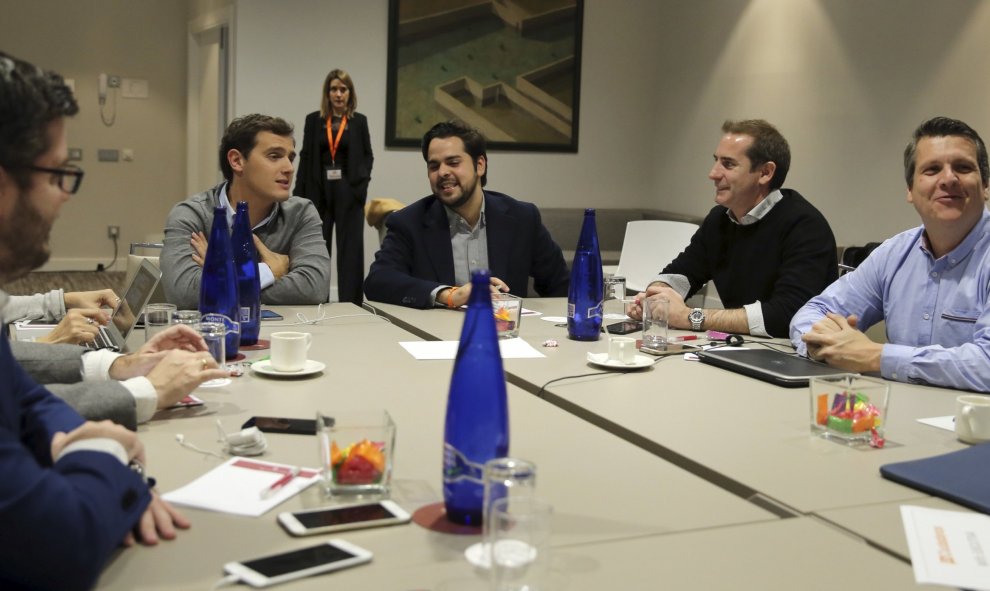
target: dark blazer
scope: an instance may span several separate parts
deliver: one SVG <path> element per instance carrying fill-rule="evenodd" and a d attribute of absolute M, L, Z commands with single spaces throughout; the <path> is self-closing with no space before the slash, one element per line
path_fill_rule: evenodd
<path fill-rule="evenodd" d="M 318 211 L 325 211 L 324 196 L 325 179 L 321 161 L 320 138 L 326 134 L 326 120 L 316 111 L 306 116 L 304 127 L 303 141 L 300 153 L 296 183 L 292 194 L 310 199 L 317 207 Z M 348 158 L 348 166 L 344 176 L 352 187 L 354 194 L 363 205 L 367 197 L 367 191 L 374 159 L 372 151 L 369 131 L 366 116 L 356 112 L 348 118 L 347 127 L 349 131 Z"/>
<path fill-rule="evenodd" d="M 418 308 L 430 308 L 433 304 L 431 293 L 439 285 L 454 285 L 454 268 L 449 226 L 444 206 L 437 198 L 431 195 L 391 214 L 386 221 L 388 231 L 364 284 L 367 299 Z M 528 297 L 528 278 L 533 276 L 536 292 L 543 297 L 567 296 L 569 276 L 561 250 L 542 223 L 538 208 L 533 204 L 519 201 L 497 192 L 484 191 L 488 255 L 491 274 L 507 283 L 513 295 Z"/>
<path fill-rule="evenodd" d="M 57 431 L 69 432 L 83 423 L 83 419 L 67 405 L 32 380 L 14 360 L 6 339 L 0 339 L 0 449 L 0 521 L 3 525 L 3 534 L 0 538 L 0 588 L 90 589 L 107 561 L 150 503 L 150 493 L 144 481 L 112 455 L 97 451 L 77 451 L 65 455 L 53 466 L 50 449 L 51 439 Z"/>

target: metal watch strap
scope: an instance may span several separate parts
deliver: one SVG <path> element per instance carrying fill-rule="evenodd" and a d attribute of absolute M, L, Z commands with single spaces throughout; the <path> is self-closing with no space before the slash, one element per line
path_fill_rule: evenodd
<path fill-rule="evenodd" d="M 703 310 L 700 308 L 693 308 L 690 314 L 689 318 L 691 325 L 691 329 L 695 331 L 701 330 L 705 317 Z"/>

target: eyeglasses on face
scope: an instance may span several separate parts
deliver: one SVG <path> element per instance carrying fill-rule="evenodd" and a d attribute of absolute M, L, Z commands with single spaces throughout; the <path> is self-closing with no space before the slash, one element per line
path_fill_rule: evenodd
<path fill-rule="evenodd" d="M 45 172 L 53 174 L 57 183 L 62 190 L 70 194 L 75 194 L 79 189 L 84 175 L 84 171 L 80 167 L 69 165 L 62 168 L 52 168 L 36 166 L 30 166 L 25 169 L 40 172 Z"/>

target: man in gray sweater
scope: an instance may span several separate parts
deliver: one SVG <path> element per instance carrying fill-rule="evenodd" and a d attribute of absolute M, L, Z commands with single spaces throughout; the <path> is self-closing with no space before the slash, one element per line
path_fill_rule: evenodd
<path fill-rule="evenodd" d="M 212 225 L 216 206 L 225 208 L 230 227 L 238 201 L 247 201 L 258 256 L 262 303 L 273 305 L 308 305 L 326 302 L 329 298 L 330 262 L 322 232 L 322 223 L 312 201 L 290 195 L 296 153 L 292 125 L 279 118 L 255 114 L 234 119 L 225 131 L 219 151 L 220 165 L 225 181 L 176 205 L 168 216 L 165 228 L 164 248 L 160 260 L 166 299 L 180 308 L 198 308 L 203 263 L 207 247 L 207 236 Z"/>

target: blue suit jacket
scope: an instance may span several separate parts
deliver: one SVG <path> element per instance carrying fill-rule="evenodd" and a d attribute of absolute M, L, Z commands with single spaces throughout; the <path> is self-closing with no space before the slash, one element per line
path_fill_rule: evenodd
<path fill-rule="evenodd" d="M 3 525 L 0 540 L 0 589 L 87 589 L 92 587 L 107 560 L 139 518 L 150 501 L 149 489 L 140 478 L 110 454 L 94 451 L 79 451 L 68 454 L 52 466 L 50 443 L 56 431 L 69 432 L 83 423 L 84 419 L 62 401 L 32 380 L 14 360 L 6 339 L 0 339 L 0 506 L 0 521 Z"/>
<path fill-rule="evenodd" d="M 388 231 L 366 279 L 364 287 L 367 299 L 419 308 L 430 308 L 433 304 L 431 293 L 438 285 L 454 285 L 454 268 L 449 226 L 444 206 L 437 198 L 431 195 L 391 214 L 386 223 Z M 538 294 L 546 297 L 567 296 L 569 276 L 561 250 L 542 223 L 538 208 L 533 204 L 519 201 L 498 192 L 484 191 L 486 228 L 489 264 L 492 275 L 506 281 L 512 294 L 527 298 L 529 277 L 534 277 L 534 287 Z"/>

